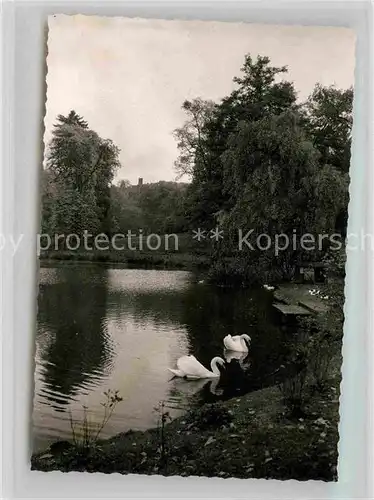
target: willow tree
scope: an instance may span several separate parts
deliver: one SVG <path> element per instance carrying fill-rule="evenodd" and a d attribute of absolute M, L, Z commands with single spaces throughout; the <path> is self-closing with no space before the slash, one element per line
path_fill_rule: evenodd
<path fill-rule="evenodd" d="M 274 255 L 274 250 L 237 252 L 238 230 L 253 229 L 256 234 L 265 233 L 272 239 L 279 233 L 283 233 L 289 238 L 306 233 L 334 233 L 340 215 L 346 213 L 348 195 L 347 152 L 350 146 L 352 90 L 343 91 L 317 85 L 307 103 L 298 103 L 293 83 L 282 79 L 288 68 L 272 66 L 269 58 L 260 56 L 255 59 L 247 54 L 239 76 L 234 78 L 235 89 L 212 108 L 209 114 L 199 114 L 199 130 L 191 126 L 191 104 L 186 110 L 189 117 L 184 128 L 178 130 L 187 141 L 179 141 L 180 156 L 179 162 L 187 160 L 192 178 L 185 206 L 191 225 L 209 230 L 218 225 L 224 226 L 225 240 L 215 247 L 214 255 L 217 266 L 233 263 L 227 274 L 234 273 L 240 282 L 246 281 L 249 272 L 260 274 L 262 279 L 269 279 L 277 273 L 280 279 L 291 277 L 298 260 L 320 256 L 310 252 L 304 256 L 303 250 L 290 248 L 279 255 Z M 192 143 L 199 146 L 191 149 L 185 147 Z M 346 225 L 343 220 L 341 230 Z M 189 135 L 183 134 L 188 129 Z"/>
<path fill-rule="evenodd" d="M 234 203 L 224 222 L 226 237 L 225 243 L 230 253 L 253 264 L 256 271 L 266 272 L 268 279 L 291 279 L 297 263 L 301 260 L 311 260 L 322 256 L 328 245 L 328 239 L 319 235 L 332 235 L 335 231 L 336 216 L 346 206 L 348 197 L 348 177 L 340 172 L 334 167 L 326 165 L 321 166 L 319 162 L 320 154 L 308 138 L 300 123 L 300 116 L 295 111 L 288 111 L 279 115 L 268 117 L 253 123 L 242 123 L 236 136 L 232 137 L 228 148 L 223 158 L 225 170 L 225 186 Z M 246 233 L 249 229 L 253 230 L 251 245 L 238 246 L 239 229 Z M 275 245 L 276 238 L 279 238 L 279 247 L 286 247 L 277 252 Z M 257 237 L 262 234 L 266 235 L 258 246 Z"/>
<path fill-rule="evenodd" d="M 296 94 L 292 83 L 278 79 L 287 72 L 287 67 L 273 67 L 268 57 L 258 56 L 255 60 L 248 54 L 241 69 L 241 74 L 233 79 L 235 89 L 219 103 L 214 104 L 210 101 L 193 100 L 185 102 L 183 106 L 187 116 L 184 126 L 176 131 L 180 154 L 176 164 L 178 172 L 182 171 L 191 174 L 192 180 L 186 205 L 192 224 L 210 228 L 222 213 L 232 209 L 233 201 L 226 191 L 223 158 L 231 136 L 237 134 L 237 129 L 241 122 L 253 123 L 267 116 L 277 115 L 295 106 Z"/>

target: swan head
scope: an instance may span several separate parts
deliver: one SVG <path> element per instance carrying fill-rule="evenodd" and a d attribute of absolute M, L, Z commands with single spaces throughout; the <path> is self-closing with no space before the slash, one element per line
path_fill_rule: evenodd
<path fill-rule="evenodd" d="M 251 342 L 251 338 L 250 336 L 246 334 L 242 334 L 241 337 L 242 338 L 248 342 L 249 343 Z"/>

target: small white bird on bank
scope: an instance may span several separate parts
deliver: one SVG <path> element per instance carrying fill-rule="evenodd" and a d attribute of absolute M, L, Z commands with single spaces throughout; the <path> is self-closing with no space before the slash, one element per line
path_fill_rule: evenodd
<path fill-rule="evenodd" d="M 204 367 L 192 354 L 188 356 L 183 356 L 177 360 L 177 369 L 173 369 L 169 368 L 168 370 L 173 373 L 174 376 L 183 378 L 192 379 L 215 378 L 219 378 L 221 374 L 219 370 L 218 365 L 224 365 L 225 361 L 219 357 L 214 357 L 211 362 L 211 371 Z"/>
<path fill-rule="evenodd" d="M 223 340 L 224 345 L 227 350 L 239 352 L 248 352 L 248 346 L 249 345 L 251 341 L 251 337 L 246 334 L 243 334 L 239 336 L 235 336 L 227 335 Z"/>
<path fill-rule="evenodd" d="M 322 299 L 324 300 L 328 300 L 329 298 L 329 296 L 323 296 L 321 295 L 321 291 L 318 289 L 311 289 L 308 291 L 310 295 L 314 296 L 318 296 Z"/>
<path fill-rule="evenodd" d="M 198 280 L 198 284 L 204 284 L 205 281 L 204 280 L 200 280 L 199 282 Z"/>
<path fill-rule="evenodd" d="M 269 291 L 274 291 L 275 289 L 275 287 L 273 286 L 267 285 L 269 284 L 264 284 L 263 287 L 264 288 Z"/>

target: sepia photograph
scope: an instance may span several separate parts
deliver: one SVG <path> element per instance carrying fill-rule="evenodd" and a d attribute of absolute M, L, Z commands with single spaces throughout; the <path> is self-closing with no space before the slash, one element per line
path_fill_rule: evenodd
<path fill-rule="evenodd" d="M 363 248 L 366 234 L 347 234 L 354 90 L 355 34 L 348 28 L 67 15 L 55 15 L 48 18 L 44 130 L 44 159 L 40 169 L 40 230 L 37 249 L 39 265 L 32 430 L 31 470 L 256 479 L 337 482 L 346 250 Z"/>

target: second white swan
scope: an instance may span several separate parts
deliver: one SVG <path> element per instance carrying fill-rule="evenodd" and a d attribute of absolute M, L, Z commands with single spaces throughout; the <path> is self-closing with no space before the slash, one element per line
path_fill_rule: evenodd
<path fill-rule="evenodd" d="M 223 341 L 225 348 L 231 351 L 244 352 L 248 352 L 248 346 L 246 342 L 250 343 L 251 342 L 251 338 L 246 334 L 241 334 L 243 335 L 238 336 L 240 335 L 234 336 L 228 335 L 224 337 Z"/>
<path fill-rule="evenodd" d="M 220 372 L 217 365 L 224 365 L 225 361 L 219 357 L 214 357 L 211 362 L 211 371 L 204 367 L 192 354 L 188 356 L 183 356 L 177 360 L 177 369 L 168 369 L 177 377 L 182 377 L 190 379 L 215 378 L 220 377 Z"/>

